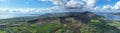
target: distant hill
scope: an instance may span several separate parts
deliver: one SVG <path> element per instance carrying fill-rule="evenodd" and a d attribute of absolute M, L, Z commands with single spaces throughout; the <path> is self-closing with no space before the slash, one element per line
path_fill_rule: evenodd
<path fill-rule="evenodd" d="M 116 15 L 120 16 L 120 13 L 113 13 L 111 14 Z"/>
<path fill-rule="evenodd" d="M 29 17 L 20 17 L 14 18 L 4 19 L 0 19 L 0 23 L 4 23 L 15 22 L 24 22 L 37 19 L 40 17 L 38 16 L 33 16 Z"/>

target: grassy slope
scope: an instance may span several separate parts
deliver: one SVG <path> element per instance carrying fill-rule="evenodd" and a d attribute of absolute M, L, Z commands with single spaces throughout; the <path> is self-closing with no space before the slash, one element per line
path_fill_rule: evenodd
<path fill-rule="evenodd" d="M 71 27 L 73 27 L 71 26 L 75 24 L 71 23 L 71 25 L 63 26 L 62 28 L 61 24 L 48 24 L 50 23 L 46 24 L 45 24 L 41 26 L 34 24 L 27 23 L 27 21 L 34 20 L 40 18 L 37 16 L 35 17 L 22 17 L 18 18 L 6 19 L 1 19 L 0 21 L 1 25 L 3 23 L 7 23 L 20 22 L 19 24 L 22 24 L 18 26 L 13 26 L 11 27 L 7 26 L 4 28 L 0 28 L 0 33 L 48 33 L 52 32 L 57 33 L 72 33 L 73 31 Z M 111 23 L 107 21 L 96 19 L 92 19 L 94 20 L 89 21 L 89 23 L 86 23 L 82 24 L 81 28 L 80 29 L 79 28 L 80 32 L 85 33 L 120 33 L 120 30 L 116 28 L 120 27 L 119 23 L 120 24 L 119 22 L 113 22 Z"/>
<path fill-rule="evenodd" d="M 45 24 L 41 26 L 34 24 L 30 24 L 25 22 L 21 22 L 22 24 L 22 25 L 10 27 L 8 27 L 0 29 L 0 33 L 48 33 L 52 32 L 57 33 L 72 33 L 73 31 L 71 27 L 72 27 L 72 25 L 75 25 L 71 23 L 71 25 L 64 26 L 62 28 L 61 24 L 48 24 L 50 23 L 46 24 Z M 96 19 L 92 20 L 88 23 L 82 24 L 80 32 L 85 33 L 120 33 L 120 30 L 116 30 L 118 29 L 114 26 L 118 26 L 120 25 L 115 25 L 116 23 L 108 23 L 111 25 L 109 25 L 106 23 L 104 23 L 105 21 L 104 22 L 100 20 L 97 19 L 95 20 Z M 119 23 L 117 23 L 117 24 L 118 24 Z"/>

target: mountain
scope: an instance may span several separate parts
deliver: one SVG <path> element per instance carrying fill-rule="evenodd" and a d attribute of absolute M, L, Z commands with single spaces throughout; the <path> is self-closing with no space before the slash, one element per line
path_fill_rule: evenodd
<path fill-rule="evenodd" d="M 81 33 L 82 31 L 85 33 L 84 29 L 85 30 L 87 30 L 87 28 L 89 32 L 94 33 L 98 33 L 96 32 L 103 33 L 107 32 L 108 33 L 108 32 L 111 33 L 118 33 L 119 31 L 120 30 L 112 26 L 111 26 L 107 24 L 111 22 L 112 21 L 108 21 L 104 20 L 104 16 L 100 16 L 95 14 L 91 12 L 86 11 L 84 12 L 71 12 L 57 13 L 49 13 L 41 15 L 40 18 L 39 18 L 35 20 L 28 21 L 28 23 L 36 24 L 39 25 L 43 25 L 48 23 L 53 24 L 58 23 L 56 24 L 60 24 L 64 27 L 67 26 L 69 30 L 70 29 L 73 33 Z M 54 32 L 54 30 L 51 32 L 55 33 L 57 31 L 55 30 Z M 67 32 L 67 31 L 68 30 L 64 31 Z M 102 31 L 103 32 L 100 31 L 101 29 Z M 96 30 L 91 30 L 94 29 Z M 90 32 L 89 30 L 90 28 Z M 112 28 L 114 29 L 111 29 Z M 106 32 L 106 30 L 107 30 L 107 31 Z M 111 30 L 112 30 L 112 31 L 111 32 Z"/>
<path fill-rule="evenodd" d="M 91 12 L 85 11 L 87 12 L 69 12 L 57 13 L 49 13 L 38 16 L 41 17 L 35 20 L 27 21 L 31 23 L 41 22 L 41 24 L 45 23 L 46 21 L 46 23 L 53 22 L 62 22 L 59 20 L 64 20 L 66 18 L 67 18 L 71 17 L 76 19 L 80 19 L 85 22 L 87 22 L 92 19 L 95 19 L 101 17 L 98 15 L 94 14 Z M 62 18 L 63 18 L 63 19 L 62 19 Z"/>
<path fill-rule="evenodd" d="M 84 12 L 65 12 L 51 13 L 46 13 L 38 16 L 30 17 L 24 17 L 16 18 L 8 19 L 4 19 L 0 20 L 2 22 L 4 22 L 0 24 L 0 29 L 1 27 L 0 31 L 2 31 L 5 32 L 3 31 L 10 33 L 22 32 L 27 33 L 32 33 L 30 32 L 35 33 L 120 33 L 119 25 L 120 27 L 119 23 L 120 25 L 120 23 L 116 21 L 112 21 L 104 20 L 106 18 L 104 16 L 98 15 L 91 12 L 86 11 Z"/>
<path fill-rule="evenodd" d="M 118 15 L 119 17 L 120 13 L 111 13 L 114 15 Z"/>

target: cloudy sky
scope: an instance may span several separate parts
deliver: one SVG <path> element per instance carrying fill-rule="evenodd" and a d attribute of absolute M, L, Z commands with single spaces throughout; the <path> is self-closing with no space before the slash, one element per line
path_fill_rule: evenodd
<path fill-rule="evenodd" d="M 3 10 L 8 9 L 31 9 L 36 8 L 34 9 L 38 8 L 36 9 L 46 8 L 50 8 L 58 6 L 66 8 L 72 7 L 76 7 L 82 9 L 83 10 L 87 10 L 85 9 L 90 10 L 100 10 L 104 11 L 102 10 L 113 11 L 119 11 L 120 9 L 120 0 L 0 0 L 0 10 L 3 9 L 1 10 L 5 9 Z"/>
<path fill-rule="evenodd" d="M 4 18 L 4 16 L 8 18 L 10 16 L 14 17 L 15 16 L 21 15 L 32 14 L 39 13 L 42 12 L 40 13 L 55 11 L 95 11 L 100 12 L 98 11 L 107 12 L 105 11 L 109 12 L 113 11 L 111 12 L 120 12 L 120 0 L 0 0 L 0 17 Z"/>

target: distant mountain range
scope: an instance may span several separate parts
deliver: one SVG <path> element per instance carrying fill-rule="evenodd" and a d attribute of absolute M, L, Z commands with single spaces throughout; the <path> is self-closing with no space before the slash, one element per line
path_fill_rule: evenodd
<path fill-rule="evenodd" d="M 21 21 L 22 22 L 22 21 L 30 21 L 30 20 L 36 20 L 36 19 L 44 19 L 44 18 L 58 18 L 58 17 L 83 17 L 84 18 L 92 17 L 92 18 L 99 17 L 99 15 L 97 15 L 91 12 L 86 11 L 86 12 L 57 12 L 57 13 L 45 13 L 45 14 L 42 14 L 38 16 L 31 16 L 31 17 L 17 17 L 18 18 L 0 19 L 0 21 L 2 21 L 2 22 L 6 22 L 6 20 L 7 20 L 7 22 L 10 22 L 11 21 L 11 22 L 17 22 L 17 21 Z M 96 15 L 96 16 L 95 15 Z M 94 17 L 93 17 L 94 16 Z"/>
<path fill-rule="evenodd" d="M 53 15 L 54 17 L 54 15 L 56 16 L 60 16 L 64 15 L 62 16 L 66 15 L 73 14 L 72 12 L 78 13 L 77 12 L 79 13 L 80 11 L 72 11 L 73 12 L 69 11 L 63 12 L 57 11 L 55 12 L 51 12 L 39 13 L 29 13 L 23 14 L 25 13 L 21 14 L 18 13 L 8 14 L 3 15 L 5 14 L 2 15 L 1 13 L 2 17 L 1 15 L 0 19 L 6 19 L 15 18 L 19 18 L 26 17 L 24 18 L 29 17 L 36 17 L 36 16 L 40 17 L 40 15 L 42 19 L 43 15 L 45 18 L 47 16 L 52 17 L 49 15 Z M 120 20 L 120 16 L 119 15 L 118 16 L 119 12 L 90 12 L 100 16 L 104 16 L 106 19 L 111 20 L 118 20 L 119 21 Z M 81 12 L 85 12 L 83 11 L 81 11 Z M 60 14 L 62 15 L 59 15 Z"/>
<path fill-rule="evenodd" d="M 6 22 L 7 19 L 9 23 L 11 20 L 12 22 L 19 21 L 24 21 L 33 20 L 41 18 L 48 18 L 52 17 L 50 18 L 55 17 L 64 17 L 73 16 L 77 16 L 88 17 L 88 14 L 96 15 L 96 17 L 103 16 L 101 17 L 106 17 L 104 18 L 110 20 L 114 20 L 115 18 L 115 21 L 117 17 L 118 19 L 119 21 L 119 17 L 114 16 L 114 15 L 111 14 L 113 13 L 109 13 L 105 12 L 107 13 L 101 12 L 91 12 L 85 11 L 87 12 L 60 12 L 48 13 L 40 14 L 36 14 L 39 16 L 32 16 L 20 17 L 13 18 L 5 19 L 0 19 L 0 21 L 5 22 Z M 15 19 L 17 20 L 14 20 Z"/>

